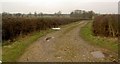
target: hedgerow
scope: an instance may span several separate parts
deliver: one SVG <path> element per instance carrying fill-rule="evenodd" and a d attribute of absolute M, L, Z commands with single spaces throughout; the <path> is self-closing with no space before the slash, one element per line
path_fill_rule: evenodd
<path fill-rule="evenodd" d="M 48 29 L 54 27 L 58 27 L 58 26 L 66 24 L 80 20 L 81 19 L 76 18 L 64 17 L 21 17 L 17 16 L 19 17 L 9 16 L 3 16 L 2 19 L 2 39 L 5 40 L 11 40 L 11 41 L 20 35 L 27 35 L 27 34 L 35 31 L 39 31 Z"/>
<path fill-rule="evenodd" d="M 120 23 L 118 19 L 118 18 L 120 15 L 114 14 L 111 15 L 111 14 L 107 15 L 102 15 L 95 17 L 94 21 L 93 22 L 93 31 L 94 35 L 99 36 L 112 37 L 116 37 L 120 36 Z"/>

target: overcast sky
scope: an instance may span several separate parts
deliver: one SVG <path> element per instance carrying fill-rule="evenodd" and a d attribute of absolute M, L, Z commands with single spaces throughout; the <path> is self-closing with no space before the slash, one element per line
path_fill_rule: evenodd
<path fill-rule="evenodd" d="M 0 0 L 0 10 L 5 12 L 18 13 L 27 13 L 32 12 L 33 14 L 36 10 L 37 13 L 43 12 L 44 13 L 54 13 L 60 11 L 63 13 L 67 13 L 67 14 L 73 11 L 74 10 L 78 9 L 81 10 L 85 10 L 89 11 L 87 10 L 92 10 L 98 13 L 118 13 L 118 1 L 120 0 Z"/>

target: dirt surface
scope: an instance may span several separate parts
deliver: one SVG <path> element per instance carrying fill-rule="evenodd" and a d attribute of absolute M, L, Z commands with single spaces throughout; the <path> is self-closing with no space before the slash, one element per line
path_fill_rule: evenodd
<path fill-rule="evenodd" d="M 52 33 L 47 34 L 47 35 L 40 38 L 34 43 L 32 44 L 27 48 L 25 53 L 19 58 L 18 62 L 111 62 L 111 57 L 113 61 L 113 58 L 112 58 L 114 55 L 106 53 L 107 50 L 101 48 L 88 44 L 88 42 L 84 41 L 80 36 L 80 28 L 84 26 L 89 21 L 80 21 L 82 22 L 78 22 L 71 24 L 61 27 L 61 30 L 52 32 Z M 105 56 L 106 57 L 99 58 L 93 57 L 95 56 L 90 53 L 95 51 L 99 51 L 104 52 Z M 46 38 L 48 39 L 49 37 L 49 40 L 46 40 Z"/>

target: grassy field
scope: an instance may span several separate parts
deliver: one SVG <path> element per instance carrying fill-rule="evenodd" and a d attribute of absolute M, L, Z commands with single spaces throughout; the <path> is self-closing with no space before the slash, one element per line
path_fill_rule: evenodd
<path fill-rule="evenodd" d="M 91 22 L 87 22 L 89 23 L 85 25 L 87 26 L 82 27 L 80 33 L 80 34 L 82 37 L 84 39 L 89 42 L 90 42 L 90 44 L 99 46 L 107 49 L 117 53 L 118 51 L 118 43 L 117 38 L 109 38 L 111 37 L 107 38 L 105 37 L 93 36 L 92 33 L 93 35 L 92 30 L 92 21 L 89 21 Z"/>
<path fill-rule="evenodd" d="M 50 32 L 52 32 L 52 30 L 44 30 L 46 31 L 36 32 L 35 32 L 26 36 L 22 38 L 23 37 L 19 37 L 17 41 L 16 39 L 15 43 L 14 41 L 13 44 L 3 46 L 2 51 L 3 49 L 3 56 L 2 54 L 3 58 L 3 60 L 2 58 L 3 62 L 11 62 L 15 61 L 24 53 L 26 48 L 35 41 L 39 38 L 45 35 Z"/>

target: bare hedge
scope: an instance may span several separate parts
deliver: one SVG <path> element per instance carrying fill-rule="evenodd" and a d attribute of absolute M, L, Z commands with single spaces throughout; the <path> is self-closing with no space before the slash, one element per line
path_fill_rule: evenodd
<path fill-rule="evenodd" d="M 45 30 L 52 27 L 55 27 L 66 24 L 80 20 L 81 19 L 76 18 L 62 17 L 32 17 L 34 18 L 30 17 L 31 18 L 27 17 L 18 17 L 6 16 L 4 17 L 3 15 L 2 19 L 3 23 L 2 21 L 2 39 L 5 40 L 9 40 L 10 39 L 11 40 L 20 35 L 25 35 L 29 33 L 34 31 L 38 31 Z"/>
<path fill-rule="evenodd" d="M 99 36 L 112 37 L 118 37 L 120 34 L 120 23 L 118 19 L 119 16 L 120 18 L 120 15 L 112 14 L 113 15 L 110 14 L 108 15 L 102 15 L 95 17 L 94 21 L 93 22 L 93 31 L 94 35 Z"/>

